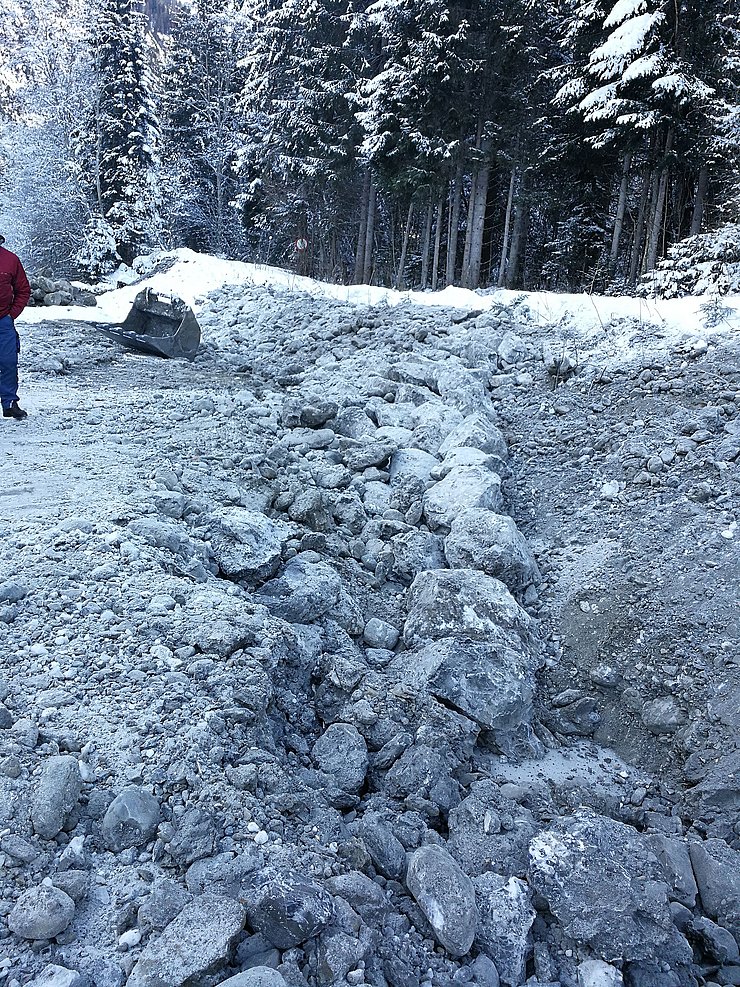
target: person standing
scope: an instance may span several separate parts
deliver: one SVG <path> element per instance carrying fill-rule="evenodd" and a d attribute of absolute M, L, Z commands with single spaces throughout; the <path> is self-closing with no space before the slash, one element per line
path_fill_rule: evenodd
<path fill-rule="evenodd" d="M 18 394 L 18 355 L 20 351 L 20 338 L 15 327 L 15 320 L 21 313 L 30 299 L 31 289 L 23 267 L 18 257 L 4 247 L 5 238 L 0 234 L 0 397 L 4 417 L 22 420 L 27 417 L 27 412 L 20 408 Z"/>

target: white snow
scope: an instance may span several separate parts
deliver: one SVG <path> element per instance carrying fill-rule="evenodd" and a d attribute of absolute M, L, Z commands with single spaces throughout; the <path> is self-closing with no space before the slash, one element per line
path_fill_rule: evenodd
<path fill-rule="evenodd" d="M 331 299 L 359 306 L 429 306 L 480 313 L 503 304 L 519 308 L 528 317 L 546 328 L 555 327 L 558 340 L 573 341 L 582 356 L 597 350 L 602 365 L 650 349 L 651 345 L 674 346 L 706 337 L 704 308 L 713 298 L 705 295 L 666 300 L 546 292 L 523 292 L 500 289 L 477 291 L 451 286 L 437 292 L 399 291 L 376 286 L 331 284 L 312 280 L 285 269 L 225 260 L 183 249 L 145 259 L 150 266 L 166 259 L 173 261 L 171 268 L 121 288 L 114 288 L 99 297 L 97 307 L 42 307 L 26 309 L 18 322 L 21 335 L 23 322 L 40 322 L 51 319 L 104 324 L 122 323 L 137 293 L 148 286 L 161 293 L 177 295 L 193 307 L 197 315 L 208 294 L 226 285 L 263 285 L 270 288 Z M 723 319 L 709 332 L 712 342 L 740 330 L 740 296 L 722 297 Z"/>

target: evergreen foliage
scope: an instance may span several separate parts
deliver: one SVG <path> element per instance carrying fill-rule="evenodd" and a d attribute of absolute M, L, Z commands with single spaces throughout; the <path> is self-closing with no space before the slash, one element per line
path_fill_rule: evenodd
<path fill-rule="evenodd" d="M 71 0 L 8 0 L 0 16 L 14 56 L 0 69 L 0 204 L 35 259 L 80 264 L 95 273 L 162 243 L 271 263 L 294 264 L 300 272 L 337 280 L 439 288 L 449 283 L 534 289 L 664 291 L 733 290 L 740 197 L 736 149 L 740 144 L 740 35 L 735 0 L 666 4 L 656 0 L 214 0 L 178 5 L 160 0 Z"/>

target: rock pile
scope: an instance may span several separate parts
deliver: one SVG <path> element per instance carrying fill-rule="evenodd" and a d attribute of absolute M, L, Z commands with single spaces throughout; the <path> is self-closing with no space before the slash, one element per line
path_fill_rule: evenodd
<path fill-rule="evenodd" d="M 7 661 L 0 685 L 0 910 L 6 916 L 4 982 L 52 987 L 317 987 L 334 984 L 381 987 L 604 987 L 687 987 L 739 983 L 740 850 L 730 833 L 705 840 L 669 810 L 646 812 L 616 789 L 572 784 L 561 744 L 599 716 L 590 696 L 575 690 L 541 710 L 537 678 L 555 662 L 543 625 L 543 566 L 508 512 L 516 482 L 500 409 L 489 391 L 530 388 L 535 373 L 549 376 L 540 352 L 504 308 L 470 320 L 415 311 L 367 311 L 258 290 L 221 291 L 200 314 L 211 387 L 199 393 L 190 367 L 169 365 L 147 395 L 107 412 L 107 440 L 140 456 L 126 479 L 102 478 L 94 500 L 55 519 L 9 527 L 0 550 L 0 643 Z M 676 719 L 675 710 L 650 706 L 646 733 Z M 613 758 L 618 784 L 640 777 Z M 103 410 L 92 411 L 84 425 L 99 434 Z M 720 798 L 716 784 L 697 797 Z"/>
<path fill-rule="evenodd" d="M 76 286 L 64 279 L 56 279 L 52 277 L 38 274 L 28 276 L 32 291 L 29 303 L 32 306 L 80 306 L 91 307 L 97 304 L 96 297 L 92 292 Z"/>

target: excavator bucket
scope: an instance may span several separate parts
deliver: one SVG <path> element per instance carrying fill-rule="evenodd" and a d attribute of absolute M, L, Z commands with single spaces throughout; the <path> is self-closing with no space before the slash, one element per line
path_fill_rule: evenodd
<path fill-rule="evenodd" d="M 181 298 L 156 293 L 149 288 L 138 293 L 129 314 L 120 326 L 99 327 L 100 331 L 109 338 L 127 347 L 141 352 L 168 358 L 186 359 L 192 362 L 195 358 L 201 339 L 200 327 L 191 308 Z"/>

